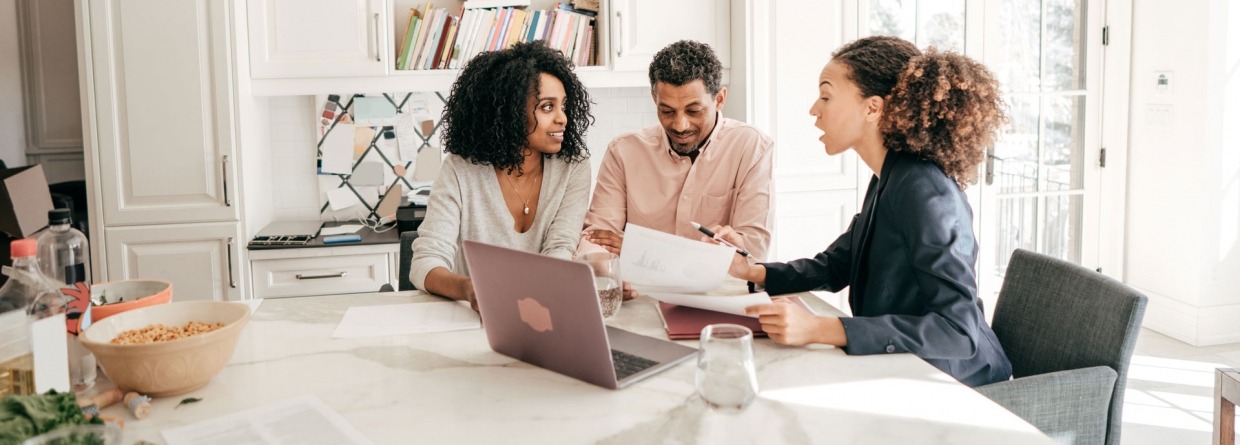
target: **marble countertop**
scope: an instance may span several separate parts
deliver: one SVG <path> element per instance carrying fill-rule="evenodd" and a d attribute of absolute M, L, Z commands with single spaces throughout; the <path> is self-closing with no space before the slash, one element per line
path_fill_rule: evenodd
<path fill-rule="evenodd" d="M 331 339 L 339 320 L 350 306 L 393 304 L 444 300 L 414 291 L 263 300 L 245 329 L 230 364 L 205 387 L 185 395 L 156 399 L 151 417 L 137 421 L 117 405 L 104 410 L 104 414 L 127 419 L 124 442 L 164 443 L 161 431 L 308 394 L 319 398 L 375 443 L 802 443 L 1053 444 L 1052 440 L 1022 420 L 913 355 L 849 356 L 832 347 L 783 347 L 765 339 L 755 339 L 754 350 L 761 394 L 741 414 L 716 414 L 695 396 L 693 359 L 619 391 L 607 390 L 491 352 L 482 329 L 438 333 L 355 339 Z M 626 303 L 609 324 L 650 336 L 666 338 L 654 301 L 644 297 Z M 810 296 L 806 301 L 820 313 L 834 309 Z M 200 402 L 173 409 L 185 397 L 202 398 Z M 696 341 L 680 342 L 695 347 Z"/>

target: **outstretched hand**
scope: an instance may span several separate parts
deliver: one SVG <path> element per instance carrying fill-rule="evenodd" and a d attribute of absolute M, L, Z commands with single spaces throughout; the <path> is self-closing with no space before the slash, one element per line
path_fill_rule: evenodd
<path fill-rule="evenodd" d="M 731 276 L 758 284 L 764 284 L 764 276 L 758 277 L 754 269 L 760 267 L 751 263 L 748 257 L 736 253 L 733 256 L 728 272 Z M 742 249 L 746 249 L 743 238 L 729 226 L 717 226 L 711 228 L 718 238 L 726 241 L 736 247 Z M 701 240 L 714 244 L 721 244 L 715 239 L 708 236 L 703 236 Z"/>

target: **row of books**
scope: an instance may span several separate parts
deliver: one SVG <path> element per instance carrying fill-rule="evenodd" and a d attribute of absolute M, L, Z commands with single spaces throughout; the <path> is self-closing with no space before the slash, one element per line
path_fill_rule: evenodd
<path fill-rule="evenodd" d="M 577 66 L 596 65 L 594 12 L 575 9 L 566 4 L 555 3 L 551 9 L 528 11 L 520 7 L 484 8 L 471 8 L 468 1 L 454 16 L 444 8 L 435 8 L 428 2 L 423 9 L 410 8 L 406 35 L 398 48 L 396 69 L 403 70 L 459 69 L 480 52 L 504 49 L 516 43 L 543 40 L 552 48 L 560 51 Z"/>

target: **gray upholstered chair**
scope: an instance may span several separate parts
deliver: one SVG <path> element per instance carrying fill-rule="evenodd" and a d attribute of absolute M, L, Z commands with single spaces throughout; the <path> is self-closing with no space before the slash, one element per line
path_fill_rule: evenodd
<path fill-rule="evenodd" d="M 1063 443 L 1119 445 L 1122 422 L 1122 409 L 1127 373 L 1147 301 L 1145 296 L 1124 284 L 1092 270 L 1053 257 L 1018 249 L 1013 253 L 996 306 L 992 326 L 1013 366 L 1014 379 L 976 388 L 980 392 Z"/>

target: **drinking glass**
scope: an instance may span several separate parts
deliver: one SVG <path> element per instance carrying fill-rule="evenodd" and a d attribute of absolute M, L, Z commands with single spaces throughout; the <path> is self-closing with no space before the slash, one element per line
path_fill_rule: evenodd
<path fill-rule="evenodd" d="M 595 287 L 598 294 L 603 317 L 608 318 L 614 316 L 622 304 L 622 286 L 619 271 L 619 257 L 608 252 L 586 254 L 581 260 L 589 265 L 593 272 Z"/>
<path fill-rule="evenodd" d="M 758 391 L 752 348 L 753 333 L 747 327 L 733 324 L 711 324 L 701 330 L 696 379 L 696 386 L 699 396 L 714 410 L 726 413 L 734 413 L 743 410 L 755 397 Z"/>

